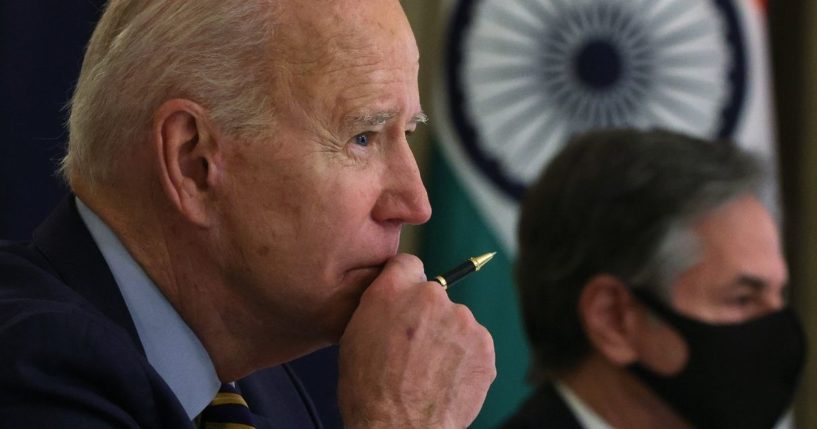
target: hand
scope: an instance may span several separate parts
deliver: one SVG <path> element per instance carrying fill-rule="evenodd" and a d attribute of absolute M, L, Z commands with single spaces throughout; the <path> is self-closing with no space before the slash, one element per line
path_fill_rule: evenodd
<path fill-rule="evenodd" d="M 486 329 L 476 322 L 468 307 L 451 302 L 443 288 L 437 283 L 426 281 L 422 263 L 414 256 L 401 254 L 391 259 L 363 295 L 340 341 L 339 405 L 346 428 L 465 428 L 475 419 L 484 401 L 488 389 L 496 374 L 492 338 Z"/>

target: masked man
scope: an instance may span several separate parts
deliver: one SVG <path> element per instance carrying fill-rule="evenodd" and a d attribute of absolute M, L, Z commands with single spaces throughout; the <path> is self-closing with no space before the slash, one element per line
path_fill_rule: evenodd
<path fill-rule="evenodd" d="M 763 175 L 758 161 L 728 142 L 708 142 L 666 132 L 601 131 L 575 138 L 553 161 L 527 195 L 522 211 L 519 233 L 520 250 L 516 272 L 527 333 L 534 352 L 534 378 L 540 383 L 537 391 L 503 427 L 508 428 L 772 428 L 789 406 L 803 360 L 804 346 L 800 324 L 784 300 L 788 272 L 781 252 L 777 224 L 759 196 Z"/>

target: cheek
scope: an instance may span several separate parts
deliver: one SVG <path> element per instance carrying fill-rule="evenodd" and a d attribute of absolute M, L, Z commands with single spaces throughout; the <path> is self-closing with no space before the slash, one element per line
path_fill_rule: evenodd
<path fill-rule="evenodd" d="M 342 222 L 345 218 L 358 218 L 368 215 L 380 194 L 382 179 L 372 164 L 370 163 L 364 167 L 353 166 L 340 168 L 331 175 L 323 177 L 312 186 L 313 192 L 317 192 L 316 197 L 323 209 L 329 211 L 329 215 Z"/>
<path fill-rule="evenodd" d="M 648 325 L 639 345 L 639 355 L 642 363 L 657 373 L 665 375 L 675 375 L 683 369 L 688 359 L 689 352 L 685 342 L 679 334 L 668 325 L 656 319 L 651 318 L 645 321 Z"/>
<path fill-rule="evenodd" d="M 245 169 L 233 190 L 237 198 L 232 198 L 226 206 L 227 216 L 233 218 L 233 226 L 244 232 L 244 237 L 253 244 L 254 255 L 272 258 L 291 258 L 294 254 L 321 254 L 341 252 L 344 246 L 351 247 L 368 238 L 371 213 L 381 190 L 382 172 L 379 164 L 347 165 L 334 154 L 318 153 L 300 153 L 296 156 L 281 156 L 273 161 L 262 164 L 253 165 L 254 169 Z"/>
<path fill-rule="evenodd" d="M 282 222 L 291 222 L 297 239 L 309 242 L 320 242 L 323 247 L 332 247 L 333 243 L 344 242 L 355 239 L 358 235 L 363 233 L 378 195 L 374 185 L 378 182 L 367 175 L 349 174 L 342 170 L 334 174 L 310 180 L 305 186 L 302 181 L 298 187 L 294 186 L 285 191 L 287 195 L 282 200 L 278 215 Z"/>

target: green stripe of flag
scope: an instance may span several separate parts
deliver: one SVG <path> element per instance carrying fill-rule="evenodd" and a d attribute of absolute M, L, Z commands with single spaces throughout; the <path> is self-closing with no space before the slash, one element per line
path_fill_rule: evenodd
<path fill-rule="evenodd" d="M 431 276 L 441 273 L 460 263 L 469 257 L 496 250 L 498 255 L 480 271 L 471 275 L 450 289 L 450 295 L 454 301 L 467 305 L 478 319 L 492 334 L 496 350 L 497 378 L 491 388 L 481 413 L 471 428 L 493 428 L 512 413 L 531 389 L 524 382 L 528 366 L 529 354 L 521 323 L 516 294 L 512 279 L 512 267 L 507 255 L 492 232 L 482 219 L 473 203 L 439 150 L 435 149 L 432 155 L 430 177 L 426 178 L 434 216 L 422 229 L 423 242 L 420 256 L 425 264 L 426 273 Z"/>

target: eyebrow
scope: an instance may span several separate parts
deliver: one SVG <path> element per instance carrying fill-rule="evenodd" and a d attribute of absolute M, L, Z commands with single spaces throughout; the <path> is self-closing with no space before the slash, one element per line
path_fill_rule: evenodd
<path fill-rule="evenodd" d="M 771 287 L 770 283 L 762 278 L 756 276 L 743 274 L 745 275 L 739 275 L 732 284 L 733 285 L 739 287 L 744 287 L 750 289 L 752 294 L 758 294 Z M 786 301 L 790 296 L 790 288 L 788 283 L 784 283 L 781 288 L 781 294 Z"/>
<path fill-rule="evenodd" d="M 379 126 L 384 124 L 397 116 L 397 113 L 392 111 L 385 112 L 379 112 L 371 114 L 358 115 L 349 117 L 346 121 L 348 125 L 352 127 L 367 126 Z M 421 111 L 413 116 L 411 120 L 412 123 L 428 123 L 428 115 Z"/>
<path fill-rule="evenodd" d="M 761 278 L 754 276 L 744 274 L 737 277 L 733 283 L 733 284 L 741 286 L 745 286 L 750 288 L 756 291 L 760 291 L 764 289 L 768 286 L 767 282 Z"/>
<path fill-rule="evenodd" d="M 396 112 L 380 112 L 372 114 L 367 114 L 355 116 L 350 117 L 347 121 L 350 125 L 359 126 L 361 125 L 366 126 L 377 126 L 385 124 L 388 121 L 396 116 Z"/>
<path fill-rule="evenodd" d="M 424 124 L 428 122 L 429 118 L 427 114 L 426 113 L 421 111 L 414 115 L 413 119 L 412 117 L 412 122 L 415 123 L 420 123 Z"/>

